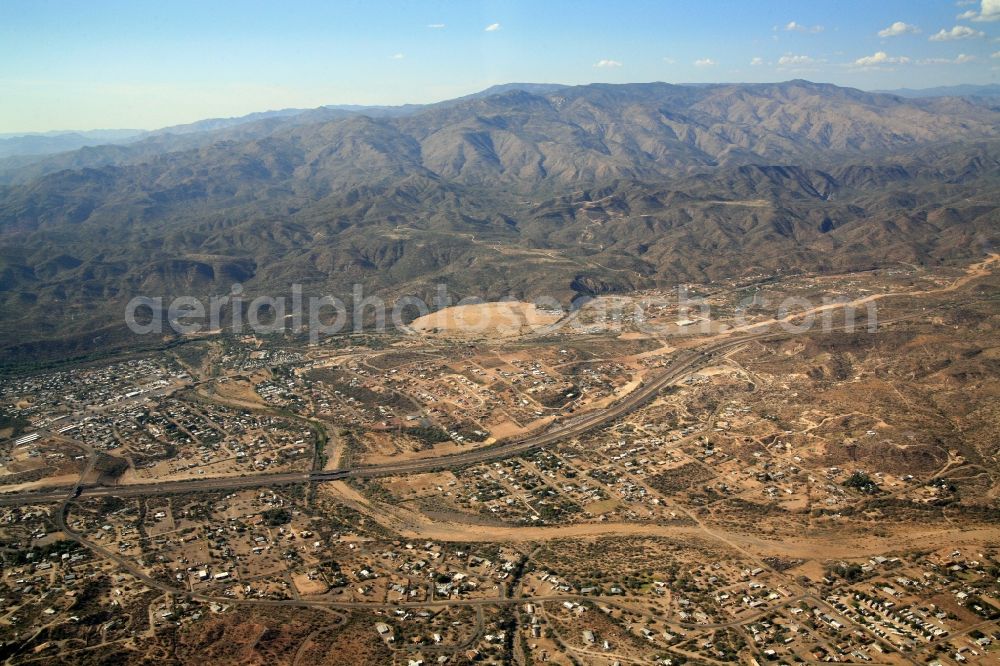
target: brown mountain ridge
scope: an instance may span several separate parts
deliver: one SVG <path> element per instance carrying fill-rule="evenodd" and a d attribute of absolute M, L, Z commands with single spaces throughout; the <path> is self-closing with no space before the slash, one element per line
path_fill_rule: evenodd
<path fill-rule="evenodd" d="M 441 281 L 457 296 L 573 296 L 774 271 L 826 271 L 868 268 L 900 262 L 941 262 L 973 256 L 996 241 L 1000 113 L 958 98 L 911 99 L 801 81 L 772 84 L 680 86 L 659 83 L 513 89 L 395 113 L 321 110 L 146 141 L 37 158 L 0 173 L 0 344 L 10 360 L 38 356 L 47 348 L 85 353 L 109 343 L 113 335 L 94 343 L 93 329 L 118 331 L 123 304 L 134 295 L 224 294 L 235 281 L 251 293 L 285 294 L 292 283 L 344 297 L 356 282 L 377 293 L 429 295 Z M 558 259 L 542 261 L 538 249 Z"/>

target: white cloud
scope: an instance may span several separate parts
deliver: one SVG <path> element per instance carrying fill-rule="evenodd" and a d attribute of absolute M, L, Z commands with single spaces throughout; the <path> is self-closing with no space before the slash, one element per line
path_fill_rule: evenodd
<path fill-rule="evenodd" d="M 1000 51 L 996 51 L 998 52 L 994 52 L 991 56 L 991 58 L 996 59 L 1000 59 Z"/>
<path fill-rule="evenodd" d="M 489 25 L 484 29 L 484 30 L 488 32 L 493 32 L 498 31 L 502 28 L 500 23 L 493 23 Z"/>
<path fill-rule="evenodd" d="M 916 34 L 920 32 L 920 30 L 917 26 L 900 21 L 896 21 L 886 28 L 877 32 L 878 36 L 884 38 L 898 36 L 906 34 Z"/>
<path fill-rule="evenodd" d="M 1000 0 L 981 0 L 980 11 L 969 10 L 956 17 L 960 20 L 970 20 L 980 22 L 991 22 L 1000 20 Z M 960 7 L 963 4 L 976 4 L 974 3 L 960 3 Z"/>
<path fill-rule="evenodd" d="M 956 25 L 950 30 L 941 29 L 939 32 L 930 37 L 930 41 L 949 41 L 973 38 L 980 38 L 986 35 L 982 32 L 969 27 Z"/>
<path fill-rule="evenodd" d="M 431 23 L 433 24 L 428 24 L 426 27 L 430 29 L 442 29 L 446 27 L 446 24 L 442 23 Z"/>
<path fill-rule="evenodd" d="M 955 65 L 969 63 L 977 60 L 976 56 L 964 54 L 959 54 L 956 58 L 952 59 L 944 58 L 929 58 L 918 61 L 918 64 L 923 65 Z"/>
<path fill-rule="evenodd" d="M 1000 20 L 1000 0 L 982 0 L 980 16 L 975 19 L 976 21 L 991 22 Z"/>
<path fill-rule="evenodd" d="M 807 26 L 799 24 L 795 21 L 790 21 L 784 28 L 785 31 L 792 31 L 804 33 L 818 33 L 824 31 L 823 25 Z"/>
<path fill-rule="evenodd" d="M 666 64 L 675 64 L 676 60 L 674 58 L 668 57 L 664 57 L 663 60 Z"/>
<path fill-rule="evenodd" d="M 694 61 L 694 65 L 698 67 L 707 67 L 714 66 L 718 63 L 716 61 L 710 58 L 701 58 L 703 59 L 698 59 Z"/>
<path fill-rule="evenodd" d="M 608 59 L 602 59 L 595 63 L 593 67 L 604 68 L 619 68 L 623 66 L 621 62 L 616 60 Z"/>
<path fill-rule="evenodd" d="M 391 59 L 397 60 L 401 60 L 405 58 L 404 54 L 402 53 L 397 53 L 393 55 L 392 54 Z"/>
<path fill-rule="evenodd" d="M 756 57 L 752 58 L 749 64 L 752 66 L 759 66 L 764 64 L 764 60 L 760 57 Z"/>
<path fill-rule="evenodd" d="M 855 61 L 854 65 L 862 67 L 874 67 L 882 65 L 901 64 L 905 64 L 910 62 L 910 58 L 904 56 L 896 57 L 889 56 L 885 51 L 878 51 L 872 55 L 859 58 Z"/>
<path fill-rule="evenodd" d="M 795 66 L 812 64 L 816 62 L 814 59 L 806 55 L 801 55 L 785 54 L 779 58 L 778 63 L 779 66 Z"/>

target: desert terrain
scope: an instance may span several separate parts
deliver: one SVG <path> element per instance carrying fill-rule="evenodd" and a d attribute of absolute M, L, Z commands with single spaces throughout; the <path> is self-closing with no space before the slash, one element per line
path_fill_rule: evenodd
<path fill-rule="evenodd" d="M 3 385 L 0 401 L 21 416 L 5 435 L 0 479 L 4 568 L 0 628 L 7 663 L 62 659 L 101 664 L 113 654 L 137 664 L 153 655 L 182 662 L 207 653 L 222 663 L 382 663 L 446 662 L 589 663 L 824 661 L 879 663 L 991 663 L 1000 626 L 997 438 L 1000 433 L 1000 349 L 997 345 L 998 255 L 962 266 L 789 277 L 757 290 L 758 302 L 792 302 L 787 310 L 733 308 L 745 287 L 712 286 L 712 326 L 676 325 L 681 313 L 654 291 L 592 302 L 559 322 L 518 304 L 519 323 L 464 337 L 461 327 L 502 307 L 453 311 L 380 339 L 364 334 L 321 345 L 199 338 L 162 360 L 138 358 L 16 379 Z M 822 302 L 822 294 L 844 295 L 837 303 Z"/>

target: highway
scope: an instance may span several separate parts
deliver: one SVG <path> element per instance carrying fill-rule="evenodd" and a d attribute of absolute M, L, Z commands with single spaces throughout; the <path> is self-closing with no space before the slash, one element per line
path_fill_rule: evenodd
<path fill-rule="evenodd" d="M 19 505 L 65 501 L 68 494 L 90 497 L 137 497 L 203 491 L 213 491 L 359 478 L 373 478 L 456 468 L 513 457 L 569 438 L 576 437 L 614 421 L 652 400 L 660 391 L 707 364 L 719 354 L 769 334 L 759 333 L 711 344 L 699 350 L 682 350 L 661 373 L 609 407 L 577 416 L 544 432 L 521 439 L 505 441 L 471 450 L 437 457 L 377 465 L 352 467 L 326 471 L 294 472 L 109 486 L 86 485 L 42 491 L 15 493 L 0 495 L 0 505 Z"/>
<path fill-rule="evenodd" d="M 323 471 L 280 473 L 113 486 L 77 485 L 40 491 L 0 494 L 0 506 L 61 502 L 69 496 L 109 496 L 126 497 L 158 495 L 341 480 L 355 478 L 372 478 L 457 468 L 516 456 L 565 439 L 575 437 L 614 421 L 650 401 L 663 389 L 710 362 L 718 355 L 748 342 L 778 336 L 788 336 L 789 332 L 768 330 L 772 324 L 778 324 L 827 310 L 849 306 L 854 307 L 880 298 L 904 295 L 920 295 L 952 291 L 974 278 L 984 274 L 985 266 L 1000 261 L 1000 255 L 994 254 L 986 261 L 970 268 L 967 276 L 941 289 L 921 292 L 893 292 L 869 295 L 855 301 L 831 303 L 802 312 L 790 314 L 783 319 L 756 323 L 744 328 L 739 335 L 706 345 L 698 349 L 682 350 L 661 373 L 609 407 L 574 417 L 541 433 L 517 440 L 508 440 L 458 453 L 417 460 Z M 904 317 L 880 321 L 880 326 L 910 318 Z M 854 330 L 852 322 L 844 324 L 845 329 Z"/>

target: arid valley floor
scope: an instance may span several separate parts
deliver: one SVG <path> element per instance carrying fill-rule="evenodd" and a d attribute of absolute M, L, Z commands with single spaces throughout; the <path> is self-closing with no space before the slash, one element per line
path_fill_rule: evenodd
<path fill-rule="evenodd" d="M 197 335 L 159 355 L 138 355 L 13 377 L 0 384 L 0 558 L 0 657 L 7 663 L 427 664 L 805 663 L 996 663 L 1000 636 L 1000 342 L 1000 256 L 991 253 L 975 264 L 927 269 L 909 266 L 858 273 L 688 286 L 711 306 L 711 321 L 679 313 L 666 293 L 598 298 L 564 319 L 522 304 L 486 306 L 493 325 L 470 332 L 470 310 L 416 323 L 404 332 L 332 336 L 313 346 L 282 336 Z M 756 303 L 737 321 L 736 305 L 750 294 Z M 779 314 L 772 305 L 790 297 L 800 306 Z"/>

